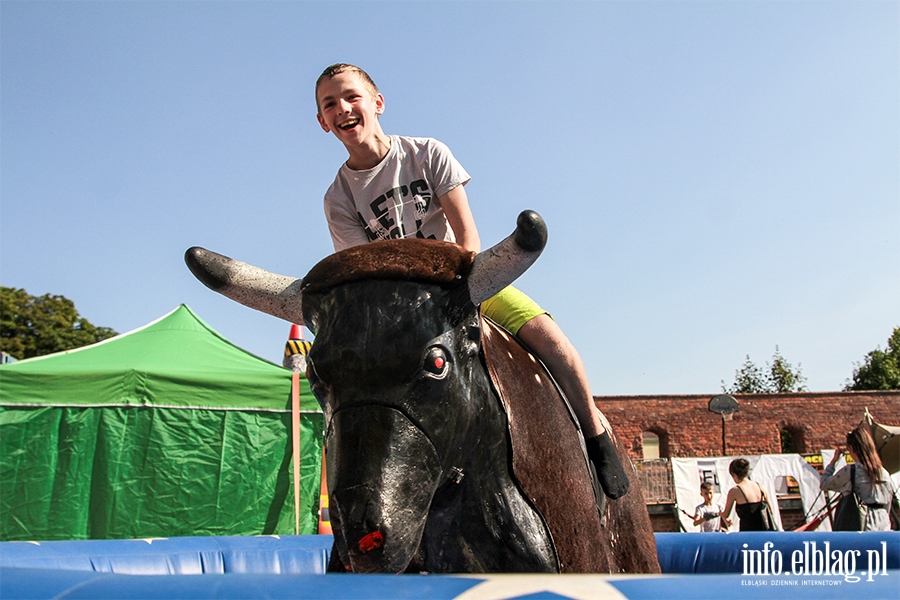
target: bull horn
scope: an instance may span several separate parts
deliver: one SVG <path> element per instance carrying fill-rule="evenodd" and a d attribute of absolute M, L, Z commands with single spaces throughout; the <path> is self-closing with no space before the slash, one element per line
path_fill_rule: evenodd
<path fill-rule="evenodd" d="M 300 279 L 276 274 L 248 264 L 199 247 L 192 247 L 185 252 L 185 262 L 193 274 L 208 287 L 243 305 L 299 325 L 303 324 L 301 304 Z"/>
<path fill-rule="evenodd" d="M 529 268 L 538 258 L 546 245 L 548 236 L 546 224 L 540 215 L 534 211 L 526 210 L 519 214 L 515 231 L 506 238 L 491 248 L 476 255 L 468 281 L 469 294 L 472 302 L 477 305 L 488 299 L 513 282 Z"/>

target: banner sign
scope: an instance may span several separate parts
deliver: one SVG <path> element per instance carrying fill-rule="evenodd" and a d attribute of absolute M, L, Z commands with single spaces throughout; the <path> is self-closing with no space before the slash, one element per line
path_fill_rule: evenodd
<path fill-rule="evenodd" d="M 799 492 L 805 515 L 814 515 L 825 506 L 824 496 L 819 490 L 820 477 L 816 469 L 799 454 L 774 454 L 757 456 L 745 456 L 751 467 L 750 480 L 759 483 L 772 501 L 771 505 L 776 521 L 781 528 L 781 518 L 776 499 L 779 491 Z M 690 514 L 704 501 L 700 494 L 700 483 L 705 482 L 712 483 L 715 494 L 713 501 L 724 506 L 727 493 L 735 485 L 727 467 L 736 457 L 716 457 L 712 458 L 671 458 L 677 507 Z M 687 532 L 699 532 L 699 526 L 693 526 L 693 520 L 679 511 L 679 519 Z M 739 531 L 739 519 L 734 509 L 729 517 L 734 523 L 731 531 Z M 826 521 L 819 526 L 818 531 L 830 531 L 830 524 Z"/>

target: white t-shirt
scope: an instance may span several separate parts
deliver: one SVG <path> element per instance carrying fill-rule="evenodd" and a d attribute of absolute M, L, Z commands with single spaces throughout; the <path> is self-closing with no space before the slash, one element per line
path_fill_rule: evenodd
<path fill-rule="evenodd" d="M 431 138 L 419 138 L 391 135 L 391 147 L 382 161 L 373 168 L 359 171 L 351 169 L 345 164 L 340 168 L 335 180 L 326 193 L 324 203 L 325 213 L 336 251 L 371 241 L 400 238 L 417 237 L 455 242 L 455 236 L 438 201 L 439 197 L 468 182 L 470 177 L 444 143 Z"/>
<path fill-rule="evenodd" d="M 700 523 L 699 526 L 701 532 L 715 532 L 720 531 L 720 521 L 719 514 L 724 508 L 721 504 L 714 501 L 712 505 L 701 504 L 696 507 L 694 514 L 698 516 L 715 515 L 715 518 L 711 518 Z"/>

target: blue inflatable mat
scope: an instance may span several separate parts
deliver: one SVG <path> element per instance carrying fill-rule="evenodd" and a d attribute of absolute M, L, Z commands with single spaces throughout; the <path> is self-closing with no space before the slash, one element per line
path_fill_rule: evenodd
<path fill-rule="evenodd" d="M 0 543 L 0 599 L 112 598 L 310 598 L 363 600 L 369 598 L 501 599 L 618 598 L 843 598 L 861 594 L 868 600 L 900 597 L 900 532 L 835 533 L 777 533 L 755 532 L 726 534 L 657 534 L 657 549 L 664 576 L 542 575 L 415 576 L 351 575 L 324 575 L 333 539 L 327 536 L 202 537 L 138 540 L 104 540 Z"/>
<path fill-rule="evenodd" d="M 783 571 L 792 569 L 791 561 L 797 560 L 797 566 L 815 568 L 827 555 L 831 564 L 836 559 L 834 552 L 840 552 L 842 562 L 854 558 L 859 564 L 870 559 L 885 562 L 888 570 L 900 569 L 900 532 L 741 532 L 737 533 L 656 533 L 657 553 L 663 573 L 703 574 L 718 573 L 743 573 L 751 561 L 756 572 L 755 564 L 764 560 L 771 571 L 772 561 L 780 558 Z"/>
<path fill-rule="evenodd" d="M 231 573 L 324 574 L 333 541 L 332 536 L 304 536 L 202 537 L 138 540 L 96 540 L 0 543 L 0 566 L 106 572 L 124 574 L 226 574 Z M 663 573 L 721 573 L 725 574 L 744 573 L 744 560 L 762 558 L 768 541 L 771 545 L 766 556 L 780 556 L 783 564 L 792 559 L 795 551 L 800 551 L 802 561 L 812 562 L 824 553 L 858 551 L 862 561 L 872 554 L 886 561 L 888 569 L 900 569 L 900 532 L 824 532 L 790 533 L 745 532 L 741 533 L 657 533 L 656 538 L 658 556 Z"/>
<path fill-rule="evenodd" d="M 321 574 L 325 572 L 333 540 L 332 536 L 305 535 L 301 536 L 246 536 L 158 538 L 130 540 L 89 540 L 38 542 L 0 542 L 0 566 L 106 572 L 124 574 L 158 575 L 219 574 L 232 573 Z"/>
<path fill-rule="evenodd" d="M 719 600 L 736 599 L 806 599 L 825 600 L 859 596 L 871 600 L 896 600 L 900 591 L 900 574 L 896 570 L 868 581 L 847 582 L 840 578 L 804 578 L 795 577 L 751 578 L 735 575 L 604 576 L 598 575 L 488 575 L 466 576 L 436 575 L 263 575 L 241 574 L 187 576 L 142 576 L 89 572 L 0 568 L 0 595 L 4 600 L 85 599 L 154 600 L 197 599 L 293 598 L 335 600 L 395 599 L 438 600 L 552 600 L 597 598 L 638 600 L 715 598 Z"/>

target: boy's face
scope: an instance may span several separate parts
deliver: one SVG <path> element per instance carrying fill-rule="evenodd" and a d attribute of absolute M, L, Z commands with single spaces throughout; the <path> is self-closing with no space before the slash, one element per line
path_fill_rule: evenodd
<path fill-rule="evenodd" d="M 376 117 L 384 112 L 384 97 L 380 94 L 375 94 L 356 72 L 348 71 L 336 75 L 321 82 L 316 92 L 318 111 L 317 118 L 324 132 L 333 133 L 346 146 L 352 146 L 366 141 L 371 134 L 381 131 Z"/>
<path fill-rule="evenodd" d="M 700 492 L 701 495 L 704 500 L 705 504 L 711 504 L 714 494 L 713 490 L 701 489 Z"/>

